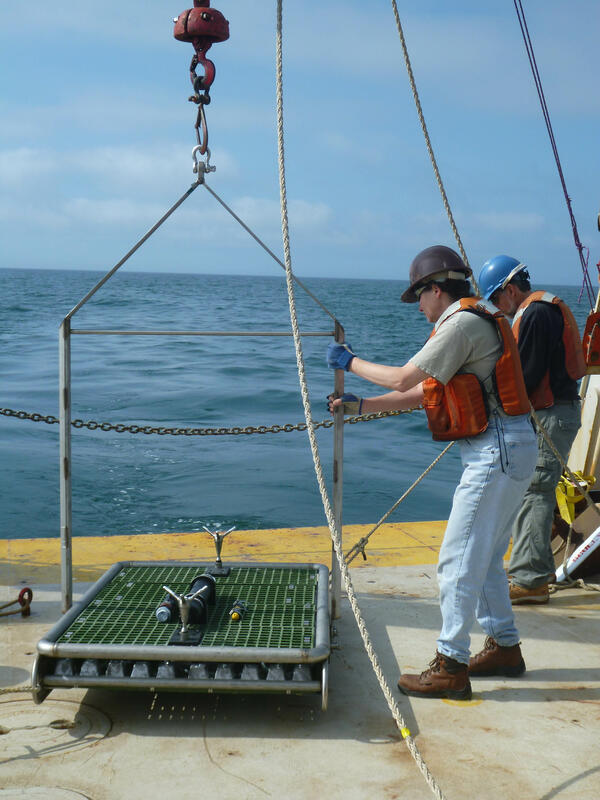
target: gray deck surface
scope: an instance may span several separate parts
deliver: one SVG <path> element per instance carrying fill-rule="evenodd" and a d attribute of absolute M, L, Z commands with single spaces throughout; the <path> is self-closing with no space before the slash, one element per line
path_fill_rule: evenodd
<path fill-rule="evenodd" d="M 320 712 L 320 696 L 230 696 L 102 690 L 54 690 L 41 706 L 34 706 L 28 694 L 0 694 L 0 798 L 135 800 L 163 797 L 251 800 L 255 798 L 427 798 L 434 797 L 403 742 L 372 671 L 348 605 L 345 601 L 342 619 L 336 621 L 339 647 L 332 653 L 328 712 Z M 400 708 L 425 760 L 448 800 L 505 798 L 523 800 L 596 800 L 600 795 L 600 594 L 571 589 L 553 595 L 548 606 L 516 608 L 527 672 L 520 680 L 473 679 L 474 698 L 469 704 L 398 696 Z M 433 566 L 364 568 L 352 572 L 361 607 L 388 680 L 394 687 L 400 671 L 422 671 L 433 656 L 440 620 Z M 27 684 L 37 642 L 60 615 L 58 586 L 36 587 L 31 618 L 1 618 L 3 647 L 0 659 L 0 687 Z M 0 600 L 14 598 L 17 587 L 1 587 Z M 482 647 L 483 633 L 473 633 L 473 652 Z M 79 595 L 88 587 L 78 585 Z"/>

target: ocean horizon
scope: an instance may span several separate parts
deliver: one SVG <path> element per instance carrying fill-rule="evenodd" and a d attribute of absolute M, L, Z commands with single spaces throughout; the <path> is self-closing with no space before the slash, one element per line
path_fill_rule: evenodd
<path fill-rule="evenodd" d="M 195 531 L 207 527 L 258 529 L 326 525 L 306 432 L 224 436 L 166 436 L 83 430 L 72 430 L 73 536 Z M 304 422 L 292 336 L 72 336 L 72 418 L 126 425 L 186 428 L 207 428 L 284 425 Z M 268 276 L 126 271 L 117 272 L 72 319 L 74 329 L 290 332 L 285 273 Z M 58 329 L 63 318 L 105 274 L 96 270 L 0 269 L 4 312 L 0 327 L 2 347 L 0 407 L 58 417 Z M 344 524 L 376 522 L 444 448 L 431 440 L 422 410 L 386 419 L 344 426 Z M 59 537 L 59 426 L 1 415 L 0 460 L 4 496 L 0 513 L 0 538 Z M 402 364 L 425 342 L 431 328 L 416 306 L 399 302 L 407 281 L 371 278 L 348 279 L 297 277 L 340 320 L 356 353 L 370 360 Z M 453 447 L 392 515 L 390 521 L 446 519 L 460 471 L 458 449 Z M 333 390 L 333 373 L 325 363 L 328 336 L 302 339 L 313 420 L 329 419 L 325 397 Z M 332 331 L 332 319 L 298 286 L 295 292 L 301 331 Z M 582 331 L 589 308 L 585 297 L 578 303 L 579 286 L 546 286 L 568 301 Z M 333 429 L 317 430 L 320 455 L 331 491 Z M 345 390 L 366 396 L 379 393 L 375 387 L 348 373 Z"/>

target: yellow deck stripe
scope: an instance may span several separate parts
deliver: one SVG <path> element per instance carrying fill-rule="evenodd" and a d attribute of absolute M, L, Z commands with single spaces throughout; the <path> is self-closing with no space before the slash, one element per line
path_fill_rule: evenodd
<path fill-rule="evenodd" d="M 73 542 L 73 580 L 81 582 L 97 580 L 113 562 L 132 560 L 149 561 L 157 560 L 212 561 L 215 557 L 214 545 L 207 532 L 137 535 L 121 535 L 97 537 L 76 537 Z M 235 531 L 224 540 L 222 555 L 223 561 L 258 561 L 331 563 L 331 543 L 327 527 Z M 435 564 L 447 521 L 383 524 L 371 538 L 367 549 L 368 561 L 359 556 L 351 563 L 351 567 Z M 60 539 L 34 539 L 0 540 L 0 585 L 17 585 L 21 583 L 55 584 L 60 582 Z M 372 525 L 346 525 L 344 529 L 344 553 L 371 530 Z"/>

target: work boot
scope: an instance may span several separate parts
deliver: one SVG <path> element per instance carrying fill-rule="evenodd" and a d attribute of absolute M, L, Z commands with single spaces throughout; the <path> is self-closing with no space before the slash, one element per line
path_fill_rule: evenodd
<path fill-rule="evenodd" d="M 472 692 L 468 674 L 468 666 L 436 651 L 435 658 L 429 663 L 429 668 L 419 675 L 407 674 L 401 676 L 398 682 L 398 687 L 402 693 L 412 696 L 455 699 L 456 700 L 471 700 Z"/>
<path fill-rule="evenodd" d="M 493 676 L 520 677 L 524 672 L 526 668 L 519 644 L 511 646 L 501 646 L 489 635 L 485 641 L 483 650 L 471 657 L 469 664 L 469 675 L 478 677 Z"/>
<path fill-rule="evenodd" d="M 522 587 L 512 582 L 509 585 L 510 600 L 512 605 L 531 604 L 544 604 L 549 602 L 549 589 L 547 583 L 531 589 Z"/>

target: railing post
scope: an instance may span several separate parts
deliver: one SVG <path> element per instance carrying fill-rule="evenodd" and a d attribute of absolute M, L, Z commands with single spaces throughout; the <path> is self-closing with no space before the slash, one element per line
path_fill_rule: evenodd
<path fill-rule="evenodd" d="M 70 318 L 66 318 L 61 324 L 59 332 L 59 397 L 60 445 L 60 526 L 61 548 L 61 588 L 62 612 L 66 613 L 72 604 L 72 500 L 71 477 L 71 329 Z"/>
<path fill-rule="evenodd" d="M 340 532 L 340 539 L 342 534 L 343 486 L 343 451 L 344 417 L 343 409 L 341 405 L 334 413 L 333 489 L 333 512 L 337 528 Z M 332 594 L 332 619 L 340 618 L 341 613 L 341 574 L 335 551 L 332 544 L 331 590 Z M 344 369 L 335 369 L 334 388 L 336 396 L 341 396 L 344 392 Z M 335 341 L 343 344 L 345 335 L 342 325 L 336 319 L 335 326 Z"/>

